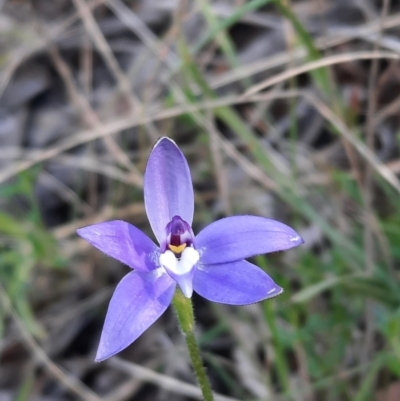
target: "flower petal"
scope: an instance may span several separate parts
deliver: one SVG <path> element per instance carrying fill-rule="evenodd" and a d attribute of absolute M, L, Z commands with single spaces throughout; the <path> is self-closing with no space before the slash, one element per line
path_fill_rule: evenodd
<path fill-rule="evenodd" d="M 114 258 L 123 263 L 131 267 L 141 271 L 150 271 L 156 269 L 158 266 L 157 260 L 158 248 L 149 237 L 136 227 L 126 222 L 115 220 L 92 225 L 77 230 L 78 235 L 87 241 L 92 245 L 107 255 Z"/>
<path fill-rule="evenodd" d="M 293 229 L 286 225 L 277 221 L 261 217 L 245 215 L 225 218 L 210 224 L 197 235 L 196 240 L 196 247 L 201 254 L 200 263 L 207 264 L 225 263 L 243 259 L 260 254 L 285 250 L 302 244 L 304 241 Z"/>
<path fill-rule="evenodd" d="M 163 314 L 171 302 L 175 290 L 176 284 L 165 272 L 160 276 L 158 271 L 143 274 L 134 271 L 126 275 L 118 285 L 114 293 L 110 302 L 96 357 L 97 362 L 104 360 L 112 356 L 126 348 L 134 341 Z"/>
<path fill-rule="evenodd" d="M 144 196 L 146 211 L 153 231 L 160 244 L 164 241 L 166 236 L 165 231 L 167 224 L 171 221 L 174 216 L 179 216 L 191 226 L 193 218 L 194 208 L 194 198 L 192 182 L 189 169 L 188 164 L 183 154 L 173 140 L 163 136 L 155 145 L 149 157 L 144 178 Z"/>
<path fill-rule="evenodd" d="M 244 260 L 229 263 L 213 265 L 205 265 L 199 266 L 194 276 L 193 287 L 196 292 L 208 300 L 221 303 L 235 305 L 244 305 L 253 303 L 276 296 L 283 292 L 283 289 L 276 284 L 262 269 Z"/>

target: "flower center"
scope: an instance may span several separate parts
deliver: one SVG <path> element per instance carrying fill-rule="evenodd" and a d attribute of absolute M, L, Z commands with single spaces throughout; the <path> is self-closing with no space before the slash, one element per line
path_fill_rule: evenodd
<path fill-rule="evenodd" d="M 199 253 L 194 247 L 194 236 L 191 227 L 183 220 L 178 216 L 174 216 L 166 228 L 167 239 L 165 244 L 160 248 L 165 251 L 159 257 L 159 263 L 166 271 L 177 283 L 186 297 L 191 297 L 193 290 L 192 282 L 195 271 L 194 268 L 199 260 Z"/>
<path fill-rule="evenodd" d="M 188 223 L 183 220 L 178 216 L 174 216 L 171 221 L 166 227 L 167 237 L 166 245 L 165 249 L 169 249 L 171 251 L 179 258 L 184 249 L 188 246 L 192 246 L 194 237 L 192 230 Z"/>

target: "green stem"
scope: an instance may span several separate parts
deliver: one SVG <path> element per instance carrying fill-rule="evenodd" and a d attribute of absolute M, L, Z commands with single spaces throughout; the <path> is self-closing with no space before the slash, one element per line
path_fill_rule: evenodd
<path fill-rule="evenodd" d="M 201 357 L 199 347 L 194 332 L 194 325 L 195 327 L 193 308 L 191 299 L 185 297 L 179 288 L 177 289 L 173 299 L 173 305 L 177 315 L 180 326 L 185 336 L 187 346 L 192 364 L 194 370 L 201 390 L 203 395 L 204 401 L 214 401 L 214 397 L 206 373 Z"/>
<path fill-rule="evenodd" d="M 270 330 L 274 347 L 276 354 L 276 359 L 277 373 L 283 389 L 286 395 L 290 394 L 289 372 L 289 368 L 286 360 L 283 345 L 281 341 L 275 319 L 275 314 L 272 308 L 272 303 L 267 301 L 263 303 L 264 315 Z"/>

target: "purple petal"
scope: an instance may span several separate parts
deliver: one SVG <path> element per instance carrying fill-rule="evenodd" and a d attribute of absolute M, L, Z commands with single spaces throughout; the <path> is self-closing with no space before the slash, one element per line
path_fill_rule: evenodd
<path fill-rule="evenodd" d="M 276 296 L 283 292 L 283 289 L 276 284 L 262 269 L 244 260 L 229 263 L 213 265 L 199 265 L 194 277 L 193 287 L 196 292 L 208 300 L 221 303 L 235 305 L 244 305 L 253 303 Z"/>
<path fill-rule="evenodd" d="M 118 285 L 114 293 L 110 302 L 96 357 L 97 362 L 104 360 L 112 356 L 126 348 L 134 341 L 163 314 L 171 302 L 176 286 L 175 282 L 165 273 L 159 276 L 157 271 L 150 273 L 138 273 L 134 271 L 126 275 Z"/>
<path fill-rule="evenodd" d="M 184 156 L 173 140 L 163 136 L 155 145 L 149 157 L 144 178 L 144 195 L 146 211 L 153 231 L 160 244 L 164 241 L 166 236 L 165 231 L 167 224 L 171 221 L 174 216 L 179 216 L 191 226 L 193 218 L 194 208 L 194 198 L 192 182 L 188 165 Z"/>
<path fill-rule="evenodd" d="M 196 248 L 200 251 L 202 264 L 208 264 L 225 263 L 243 259 L 260 254 L 285 250 L 300 245 L 305 241 L 291 228 L 284 224 L 277 221 L 261 217 L 247 215 L 224 218 L 209 225 L 198 234 L 196 238 Z"/>
<path fill-rule="evenodd" d="M 92 245 L 107 255 L 114 258 L 123 263 L 131 267 L 141 271 L 150 271 L 157 268 L 157 258 L 158 248 L 149 237 L 136 227 L 126 222 L 115 220 L 92 225 L 77 230 L 78 235 L 87 241 Z"/>

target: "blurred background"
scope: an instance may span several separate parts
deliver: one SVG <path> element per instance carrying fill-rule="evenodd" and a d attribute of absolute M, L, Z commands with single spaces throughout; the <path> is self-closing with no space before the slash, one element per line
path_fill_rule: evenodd
<path fill-rule="evenodd" d="M 124 219 L 152 235 L 143 206 L 143 173 L 150 148 L 161 135 L 171 136 L 179 145 L 190 163 L 196 194 L 195 233 L 214 220 L 228 215 L 249 213 L 274 218 L 294 227 L 305 240 L 305 245 L 283 253 L 261 256 L 252 260 L 271 275 L 285 290 L 283 296 L 244 308 L 214 304 L 194 295 L 198 338 L 217 401 L 400 401 L 400 392 L 400 112 L 400 2 L 374 0 L 0 0 L 0 401 L 45 401 L 200 400 L 183 339 L 171 309 L 126 351 L 100 365 L 93 362 L 109 299 L 118 281 L 130 270 L 95 250 L 74 234 L 77 228 L 103 220 Z"/>

